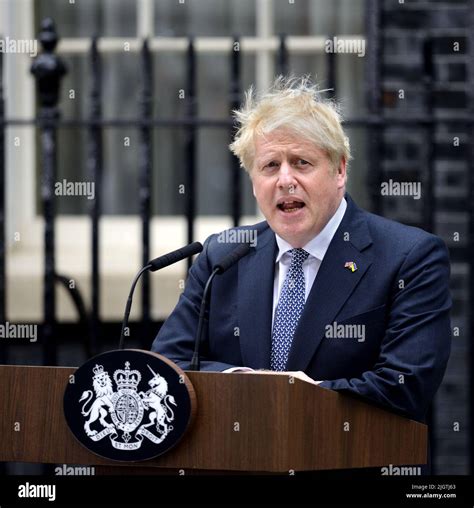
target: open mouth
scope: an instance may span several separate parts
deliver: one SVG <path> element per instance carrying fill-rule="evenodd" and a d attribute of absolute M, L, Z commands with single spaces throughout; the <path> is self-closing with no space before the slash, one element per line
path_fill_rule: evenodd
<path fill-rule="evenodd" d="M 277 206 L 278 209 L 285 213 L 293 213 L 305 207 L 305 203 L 301 201 L 287 200 L 278 203 Z"/>

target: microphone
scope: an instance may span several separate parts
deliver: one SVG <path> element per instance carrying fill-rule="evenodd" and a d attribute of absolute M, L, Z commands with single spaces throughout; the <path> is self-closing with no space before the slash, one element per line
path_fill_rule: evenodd
<path fill-rule="evenodd" d="M 126 306 L 123 320 L 119 345 L 120 351 L 124 346 L 124 339 L 125 329 L 127 328 L 130 314 L 134 290 L 139 279 L 143 273 L 149 270 L 153 272 L 163 268 L 199 253 L 203 250 L 202 244 L 198 242 L 194 242 L 186 246 L 154 259 L 148 262 L 147 265 L 140 270 L 135 277 L 132 283 Z"/>
<path fill-rule="evenodd" d="M 208 303 L 208 297 L 214 277 L 223 273 L 236 263 L 242 258 L 248 254 L 251 248 L 249 244 L 241 244 L 214 265 L 212 272 L 208 279 L 204 288 L 201 304 L 197 331 L 193 356 L 191 361 L 190 370 L 195 371 L 200 371 L 200 362 L 199 351 L 205 326 L 205 314 Z"/>
<path fill-rule="evenodd" d="M 228 270 L 232 266 L 240 260 L 240 259 L 248 254 L 251 248 L 249 244 L 245 243 L 235 248 L 232 252 L 225 256 L 221 261 L 214 265 L 214 269 L 218 269 L 217 273 L 221 274 Z"/>
<path fill-rule="evenodd" d="M 194 242 L 184 247 L 159 257 L 149 262 L 151 272 L 159 270 L 184 259 L 192 256 L 199 253 L 203 250 L 203 245 L 199 242 Z"/>

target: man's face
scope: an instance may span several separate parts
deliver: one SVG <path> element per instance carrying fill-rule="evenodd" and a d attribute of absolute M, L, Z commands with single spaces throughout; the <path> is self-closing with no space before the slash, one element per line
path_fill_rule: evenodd
<path fill-rule="evenodd" d="M 271 133 L 256 139 L 254 166 L 250 173 L 254 195 L 261 210 L 273 231 L 288 242 L 295 248 L 302 247 L 322 230 L 337 209 L 344 194 L 345 186 L 346 165 L 343 159 L 336 173 L 325 151 L 315 146 L 310 142 L 284 129 L 277 129 Z"/>

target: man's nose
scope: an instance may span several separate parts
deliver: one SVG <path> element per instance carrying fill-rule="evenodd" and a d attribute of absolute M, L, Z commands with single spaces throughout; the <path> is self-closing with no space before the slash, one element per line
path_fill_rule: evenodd
<path fill-rule="evenodd" d="M 281 163 L 278 176 L 278 181 L 277 183 L 279 188 L 295 188 L 296 185 L 295 172 L 294 168 L 286 161 Z"/>

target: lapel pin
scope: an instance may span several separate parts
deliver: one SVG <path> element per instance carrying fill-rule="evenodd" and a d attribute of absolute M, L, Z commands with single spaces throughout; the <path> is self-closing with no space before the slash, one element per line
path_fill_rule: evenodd
<path fill-rule="evenodd" d="M 345 263 L 344 267 L 347 268 L 353 272 L 355 272 L 357 270 L 357 266 L 355 262 L 351 261 L 349 261 Z"/>

